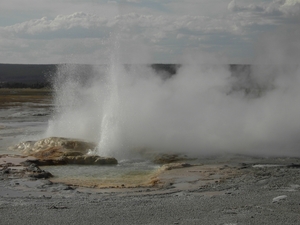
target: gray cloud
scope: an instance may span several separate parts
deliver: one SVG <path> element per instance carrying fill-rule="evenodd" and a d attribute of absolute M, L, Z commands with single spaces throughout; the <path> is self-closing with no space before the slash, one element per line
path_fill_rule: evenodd
<path fill-rule="evenodd" d="M 157 49 L 159 54 L 165 47 L 169 48 L 168 52 L 171 54 L 175 53 L 173 49 L 180 49 L 177 53 L 187 46 L 200 46 L 202 41 L 210 38 L 210 36 L 218 35 L 223 33 L 227 35 L 231 33 L 235 33 L 234 27 L 227 21 L 201 16 L 182 16 L 178 17 L 166 16 L 142 15 L 134 13 L 119 15 L 110 19 L 91 14 L 80 12 L 69 15 L 59 15 L 52 19 L 45 17 L 39 19 L 31 20 L 20 23 L 14 25 L 0 28 L 3 32 L 3 38 L 8 37 L 13 40 L 19 40 L 23 39 L 25 43 L 31 40 L 56 40 L 57 45 L 64 42 L 63 39 L 83 39 L 87 44 L 90 40 L 97 39 L 105 42 L 111 38 L 110 33 L 118 34 L 120 42 L 127 44 L 132 41 L 147 45 L 152 45 L 153 49 Z M 75 45 L 73 49 L 79 49 Z"/>
<path fill-rule="evenodd" d="M 297 16 L 298 17 L 300 13 L 300 1 L 298 0 L 274 0 L 269 3 L 251 4 L 246 6 L 238 4 L 236 0 L 232 0 L 228 5 L 228 9 L 232 12 L 248 12 L 252 13 L 259 14 L 262 16 L 265 16 L 282 17 L 282 19 L 287 18 L 293 17 Z"/>
<path fill-rule="evenodd" d="M 225 54 L 233 59 L 240 58 L 251 58 L 251 46 L 262 32 L 271 30 L 280 25 L 289 24 L 296 26 L 299 21 L 299 1 L 293 0 L 265 1 L 261 3 L 253 2 L 249 5 L 241 4 L 237 1 L 225 2 L 219 2 L 188 0 L 183 3 L 179 1 L 133 1 L 126 1 L 111 3 L 104 1 L 97 3 L 90 1 L 55 1 L 48 7 L 45 1 L 30 0 L 33 5 L 32 9 L 24 6 L 19 0 L 12 0 L 16 5 L 15 9 L 10 3 L 6 2 L 0 10 L 0 20 L 2 15 L 8 16 L 4 11 L 12 10 L 19 15 L 22 22 L 5 25 L 0 26 L 0 44 L 1 48 L 0 57 L 0 62 L 11 62 L 29 59 L 38 62 L 48 63 L 51 57 L 51 64 L 54 59 L 61 60 L 65 57 L 69 60 L 71 56 L 65 53 L 72 53 L 73 60 L 87 61 L 91 59 L 80 59 L 89 53 L 93 56 L 95 52 L 107 52 L 110 47 L 112 36 L 118 35 L 122 48 L 128 51 L 128 47 L 138 43 L 141 49 L 151 49 L 152 61 L 175 62 L 184 52 L 193 51 L 208 53 Z M 24 19 L 32 10 L 36 10 L 40 16 L 34 17 L 33 13 L 28 19 Z M 51 49 L 57 49 L 57 45 L 66 51 L 51 51 Z M 45 57 L 41 56 L 38 51 L 45 52 Z M 94 57 L 106 58 L 98 53 Z M 46 52 L 46 46 L 49 46 L 50 52 Z M 23 6 L 25 14 L 20 13 Z M 26 50 L 30 57 L 25 57 Z M 84 50 L 80 49 L 77 45 L 81 45 Z"/>

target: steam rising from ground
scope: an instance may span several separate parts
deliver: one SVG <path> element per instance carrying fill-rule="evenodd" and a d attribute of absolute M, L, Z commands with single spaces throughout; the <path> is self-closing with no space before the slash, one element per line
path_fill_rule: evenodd
<path fill-rule="evenodd" d="M 54 85 L 56 96 L 55 100 L 56 112 L 49 124 L 46 136 L 57 136 L 72 137 L 90 140 L 99 143 L 97 154 L 118 157 L 126 155 L 131 149 L 144 148 L 163 152 L 170 151 L 197 155 L 223 153 L 234 153 L 273 156 L 277 155 L 300 156 L 300 150 L 300 106 L 299 102 L 300 90 L 300 67 L 296 64 L 288 65 L 282 59 L 280 62 L 272 61 L 268 64 L 262 65 L 231 67 L 227 65 L 212 65 L 186 64 L 177 69 L 177 73 L 172 76 L 166 76 L 165 71 L 157 72 L 147 65 L 126 65 L 115 63 L 105 66 L 61 65 L 58 69 Z"/>
<path fill-rule="evenodd" d="M 56 80 L 56 113 L 48 128 L 47 136 L 60 136 L 80 138 L 90 140 L 99 143 L 99 154 L 106 155 L 112 155 L 125 154 L 127 150 L 144 147 L 158 151 L 174 151 L 184 153 L 205 154 L 230 152 L 239 153 L 273 155 L 299 155 L 300 112 L 299 97 L 299 67 L 279 70 L 267 84 L 263 78 L 260 84 L 254 72 L 268 72 L 271 66 L 252 68 L 252 73 L 248 67 L 231 68 L 227 65 L 212 66 L 198 65 L 183 65 L 178 69 L 177 74 L 166 79 L 156 73 L 151 67 L 144 65 L 123 66 L 119 64 L 112 68 L 104 66 L 91 66 L 63 65 L 59 68 Z M 231 72 L 236 69 L 236 73 Z"/>

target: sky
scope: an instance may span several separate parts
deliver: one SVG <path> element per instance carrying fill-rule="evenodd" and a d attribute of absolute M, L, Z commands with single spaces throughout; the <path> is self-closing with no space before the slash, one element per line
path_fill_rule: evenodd
<path fill-rule="evenodd" d="M 261 37 L 273 38 L 284 30 L 285 35 L 296 35 L 292 40 L 299 40 L 299 32 L 288 34 L 290 31 L 299 30 L 300 18 L 300 0 L 180 0 L 119 0 L 113 1 L 95 0 L 0 0 L 0 63 L 20 63 L 41 64 L 64 63 L 106 63 L 110 61 L 114 52 L 119 52 L 118 60 L 128 63 L 179 63 L 193 59 L 205 60 L 216 59 L 230 63 L 250 63 L 254 61 L 256 56 L 255 52 Z M 299 44 L 295 45 L 299 48 Z"/>

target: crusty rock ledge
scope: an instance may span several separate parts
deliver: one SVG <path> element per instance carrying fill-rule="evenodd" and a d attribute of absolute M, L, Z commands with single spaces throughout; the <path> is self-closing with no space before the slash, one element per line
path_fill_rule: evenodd
<path fill-rule="evenodd" d="M 18 155 L 0 155 L 0 179 L 9 179 L 26 178 L 43 179 L 47 179 L 54 176 L 49 172 L 41 169 L 40 169 L 38 165 L 31 161 L 35 161 L 35 158 L 31 157 L 24 156 Z"/>
<path fill-rule="evenodd" d="M 38 165 L 57 165 L 70 164 L 93 165 L 98 165 L 117 164 L 118 162 L 115 158 L 111 157 L 103 157 L 96 155 L 89 155 L 88 152 L 96 148 L 96 143 L 88 142 L 77 139 L 58 137 L 50 137 L 36 141 L 30 141 L 22 142 L 16 145 L 9 148 L 10 150 L 17 151 L 21 153 L 26 156 L 31 156 L 35 158 L 32 162 Z"/>

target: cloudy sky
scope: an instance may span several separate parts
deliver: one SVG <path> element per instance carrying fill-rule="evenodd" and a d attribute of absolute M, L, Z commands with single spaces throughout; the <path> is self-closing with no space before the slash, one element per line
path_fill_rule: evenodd
<path fill-rule="evenodd" d="M 185 58 L 201 55 L 205 58 L 224 58 L 230 62 L 251 62 L 255 56 L 255 46 L 264 34 L 275 35 L 280 34 L 280 30 L 286 27 L 290 30 L 299 30 L 300 18 L 300 0 L 176 0 L 119 0 L 113 1 L 95 0 L 1 0 L 0 7 L 0 63 L 100 63 L 109 61 L 112 52 L 120 52 L 120 60 L 130 62 L 154 62 L 167 63 L 180 62 Z"/>

